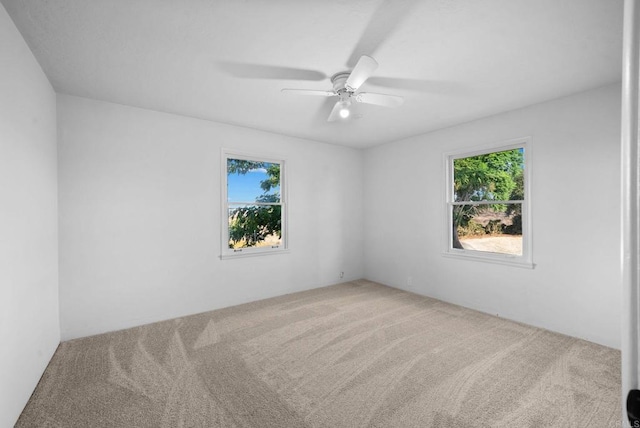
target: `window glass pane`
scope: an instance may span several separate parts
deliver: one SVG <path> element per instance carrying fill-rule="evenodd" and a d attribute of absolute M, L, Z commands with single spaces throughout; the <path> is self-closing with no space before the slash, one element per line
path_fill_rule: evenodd
<path fill-rule="evenodd" d="M 229 247 L 234 249 L 256 247 L 278 246 L 282 244 L 282 214 L 280 205 L 250 205 L 230 204 L 228 211 L 229 233 Z"/>
<path fill-rule="evenodd" d="M 453 232 L 452 247 L 461 249 L 492 253 L 519 255 L 523 254 L 522 237 L 522 204 L 518 203 L 510 204 L 478 205 L 463 205 L 453 206 L 452 215 Z"/>
<path fill-rule="evenodd" d="M 229 158 L 227 161 L 227 196 L 229 202 L 280 202 L 280 164 L 274 163 Z"/>
<path fill-rule="evenodd" d="M 524 200 L 524 148 L 509 150 L 456 159 L 453 160 L 454 178 L 454 198 L 455 202 L 491 200 Z"/>

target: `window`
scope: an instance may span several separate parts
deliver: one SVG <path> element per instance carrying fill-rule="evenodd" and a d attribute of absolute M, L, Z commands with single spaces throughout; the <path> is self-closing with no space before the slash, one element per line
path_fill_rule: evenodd
<path fill-rule="evenodd" d="M 446 155 L 447 175 L 447 238 L 446 255 L 465 257 L 489 261 L 533 267 L 531 263 L 531 218 L 529 208 L 529 153 L 527 149 L 527 140 L 519 140 L 513 144 L 506 144 L 472 152 L 450 154 Z"/>
<path fill-rule="evenodd" d="M 223 177 L 222 256 L 252 255 L 282 252 L 286 247 L 285 221 L 286 217 L 284 183 L 284 161 L 226 153 L 223 157 Z"/>

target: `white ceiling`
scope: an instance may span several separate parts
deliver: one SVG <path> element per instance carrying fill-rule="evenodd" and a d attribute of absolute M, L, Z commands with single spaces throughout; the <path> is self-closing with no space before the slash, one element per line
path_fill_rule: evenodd
<path fill-rule="evenodd" d="M 622 1 L 599 0 L 214 0 L 1 0 L 58 92 L 233 124 L 354 147 L 368 147 L 619 81 L 621 72 Z M 372 55 L 381 65 L 361 90 L 404 95 L 406 103 L 397 109 L 358 104 L 360 119 L 328 123 L 326 119 L 335 100 L 281 93 L 280 88 L 331 89 L 330 76 L 353 66 L 361 54 Z"/>

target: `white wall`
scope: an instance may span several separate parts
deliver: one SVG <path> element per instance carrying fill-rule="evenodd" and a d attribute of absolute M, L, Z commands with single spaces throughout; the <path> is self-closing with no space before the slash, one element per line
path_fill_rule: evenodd
<path fill-rule="evenodd" d="M 618 348 L 620 344 L 620 323 L 621 295 L 619 227 L 620 207 L 619 173 L 620 117 L 620 86 L 614 85 L 495 116 L 367 150 L 365 154 L 365 276 L 372 280 L 526 323 Z M 533 270 L 481 262 L 443 257 L 444 241 L 444 174 L 443 152 L 497 142 L 531 135 L 532 176 Z M 413 277 L 413 286 L 406 285 L 408 276 Z"/>
<path fill-rule="evenodd" d="M 356 150 L 206 121 L 58 94 L 60 214 L 60 292 L 62 338 L 67 339 L 99 333 L 340 282 L 339 273 L 345 271 L 345 280 L 363 277 L 362 242 L 362 153 Z M 220 176 L 222 147 L 253 154 L 285 159 L 288 182 L 290 253 L 220 261 Z"/>
<path fill-rule="evenodd" d="M 0 427 L 13 426 L 47 365 L 60 340 L 58 309 L 57 185 L 55 94 L 47 79 L 5 10 L 0 4 Z"/>

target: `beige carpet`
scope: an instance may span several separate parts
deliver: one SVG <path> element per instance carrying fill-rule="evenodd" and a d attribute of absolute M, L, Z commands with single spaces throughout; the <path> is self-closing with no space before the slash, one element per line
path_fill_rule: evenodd
<path fill-rule="evenodd" d="M 366 281 L 357 281 L 121 331 L 62 343 L 19 420 L 18 427 L 470 427 L 620 427 L 620 352 L 577 339 L 526 326 Z"/>

